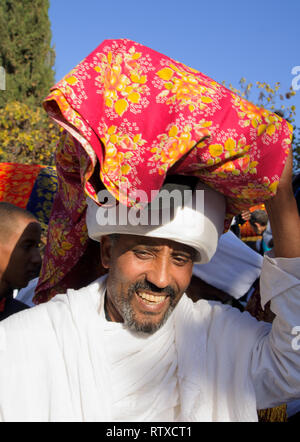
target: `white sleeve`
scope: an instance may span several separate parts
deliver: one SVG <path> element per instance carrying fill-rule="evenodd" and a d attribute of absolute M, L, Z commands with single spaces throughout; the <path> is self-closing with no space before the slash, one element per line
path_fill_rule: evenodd
<path fill-rule="evenodd" d="M 265 255 L 261 275 L 261 293 L 262 307 L 271 300 L 271 310 L 276 314 L 270 333 L 260 338 L 253 350 L 251 362 L 251 374 L 256 394 L 258 409 L 268 408 L 300 397 L 300 278 L 300 258 L 271 258 Z"/>

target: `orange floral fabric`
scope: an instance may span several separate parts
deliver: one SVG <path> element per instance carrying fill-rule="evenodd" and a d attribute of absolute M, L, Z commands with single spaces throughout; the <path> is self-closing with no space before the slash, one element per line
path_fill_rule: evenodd
<path fill-rule="evenodd" d="M 264 109 L 260 109 L 230 91 L 202 73 L 140 44 L 126 39 L 104 41 L 53 88 L 43 104 L 49 115 L 67 131 L 58 150 L 57 159 L 57 169 L 60 174 L 60 193 L 57 197 L 57 214 L 50 221 L 49 240 L 56 240 L 56 246 L 49 244 L 48 253 L 37 292 L 45 301 L 51 287 L 55 293 L 54 287 L 84 253 L 87 237 L 84 223 L 85 209 L 84 196 L 88 195 L 98 203 L 96 192 L 91 182 L 91 178 L 99 163 L 99 178 L 107 189 L 119 200 L 129 206 L 136 205 L 135 191 L 144 190 L 148 203 L 153 195 L 153 190 L 159 191 L 167 173 L 194 175 L 226 196 L 227 210 L 225 228 L 229 228 L 231 218 L 243 210 L 268 198 L 275 193 L 291 143 L 292 133 L 291 126 L 279 116 Z"/>
<path fill-rule="evenodd" d="M 25 209 L 32 191 L 36 179 L 42 166 L 38 165 L 30 165 L 15 163 L 0 163 L 0 201 L 5 201 Z"/>

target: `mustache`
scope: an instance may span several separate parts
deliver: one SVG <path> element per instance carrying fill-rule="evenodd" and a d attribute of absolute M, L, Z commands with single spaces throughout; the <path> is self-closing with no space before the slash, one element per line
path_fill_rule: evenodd
<path fill-rule="evenodd" d="M 163 293 L 169 295 L 173 300 L 176 296 L 176 293 L 174 289 L 170 286 L 165 286 L 167 287 L 161 288 L 157 287 L 156 285 L 146 280 L 144 281 L 139 281 L 134 284 L 130 287 L 130 291 L 133 293 L 138 290 L 146 290 L 151 291 L 151 292 L 160 294 Z"/>

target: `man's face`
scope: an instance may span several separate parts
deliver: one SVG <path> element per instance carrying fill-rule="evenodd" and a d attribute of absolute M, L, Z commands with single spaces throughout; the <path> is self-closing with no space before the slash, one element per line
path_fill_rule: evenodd
<path fill-rule="evenodd" d="M 192 274 L 194 252 L 192 248 L 176 242 L 162 239 L 129 235 L 119 235 L 118 240 L 112 243 L 108 236 L 102 238 L 101 247 L 102 264 L 109 269 L 107 284 L 106 309 L 111 320 L 115 322 L 123 322 L 132 330 L 153 333 L 164 323 L 171 313 L 189 284 Z"/>
<path fill-rule="evenodd" d="M 265 231 L 267 226 L 256 222 L 254 225 L 255 232 L 259 235 L 262 235 L 264 231 Z"/>
<path fill-rule="evenodd" d="M 41 257 L 39 247 L 41 232 L 40 224 L 32 219 L 20 218 L 13 232 L 9 235 L 7 239 L 0 244 L 0 274 L 1 282 L 4 283 L 11 288 L 18 289 L 25 287 L 30 280 L 38 276 L 41 265 Z"/>

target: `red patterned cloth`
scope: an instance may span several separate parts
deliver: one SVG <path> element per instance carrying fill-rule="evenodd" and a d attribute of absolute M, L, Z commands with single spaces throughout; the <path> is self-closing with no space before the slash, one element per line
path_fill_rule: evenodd
<path fill-rule="evenodd" d="M 30 196 L 35 182 L 42 166 L 38 165 L 30 165 L 15 163 L 0 163 L 0 201 L 8 202 L 22 208 L 26 208 Z"/>
<path fill-rule="evenodd" d="M 134 190 L 145 191 L 145 201 L 151 201 L 151 191 L 160 189 L 167 173 L 194 175 L 224 194 L 227 200 L 227 212 L 225 228 L 229 227 L 232 216 L 274 195 L 291 144 L 292 128 L 287 122 L 275 114 L 255 106 L 203 74 L 147 47 L 126 39 L 104 41 L 74 69 L 55 86 L 44 102 L 44 106 L 49 115 L 66 129 L 56 157 L 59 182 L 59 188 L 50 224 L 48 246 L 35 299 L 36 303 L 45 301 L 58 292 L 66 289 L 63 280 L 85 253 L 88 243 L 85 222 L 85 196 L 89 195 L 99 204 L 91 178 L 96 170 L 97 177 L 116 198 L 129 206 L 136 204 Z"/>

